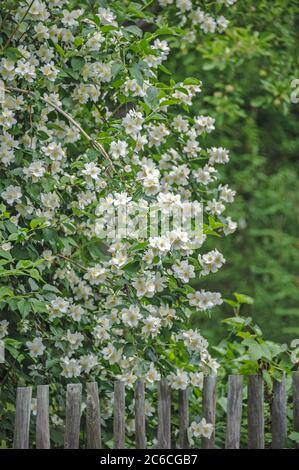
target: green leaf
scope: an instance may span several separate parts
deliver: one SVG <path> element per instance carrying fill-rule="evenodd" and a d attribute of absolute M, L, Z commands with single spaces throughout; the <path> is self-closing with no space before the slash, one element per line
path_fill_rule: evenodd
<path fill-rule="evenodd" d="M 11 260 L 12 262 L 13 259 L 10 253 L 9 252 L 4 250 L 0 248 L 0 258 L 4 258 L 8 260 Z"/>
<path fill-rule="evenodd" d="M 254 299 L 252 297 L 242 294 L 235 292 L 233 294 L 237 300 L 239 304 L 252 304 L 254 303 Z"/>
<path fill-rule="evenodd" d="M 124 31 L 128 31 L 129 32 L 136 36 L 141 38 L 143 36 L 143 32 L 138 26 L 134 25 L 131 25 L 124 28 Z"/>
<path fill-rule="evenodd" d="M 23 57 L 23 56 L 20 51 L 17 48 L 9 47 L 4 50 L 4 55 L 9 59 L 14 62 Z"/>
<path fill-rule="evenodd" d="M 65 56 L 65 52 L 63 48 L 57 43 L 55 41 L 54 46 L 56 50 L 60 56 L 61 57 L 63 58 Z"/>
<path fill-rule="evenodd" d="M 84 66 L 85 64 L 85 62 L 84 58 L 77 56 L 76 56 L 71 59 L 71 65 L 74 71 L 80 72 Z"/>
<path fill-rule="evenodd" d="M 129 263 L 123 267 L 123 270 L 129 273 L 135 273 L 139 271 L 140 269 L 140 265 L 139 261 L 136 261 Z"/>
<path fill-rule="evenodd" d="M 21 314 L 22 318 L 25 319 L 29 314 L 31 310 L 31 305 L 28 299 L 21 299 L 17 304 L 18 309 Z"/>
<path fill-rule="evenodd" d="M 160 91 L 160 90 L 152 86 L 148 88 L 146 92 L 146 96 L 144 98 L 145 103 L 152 109 L 153 109 L 158 106 L 159 102 L 158 95 L 159 97 Z"/>

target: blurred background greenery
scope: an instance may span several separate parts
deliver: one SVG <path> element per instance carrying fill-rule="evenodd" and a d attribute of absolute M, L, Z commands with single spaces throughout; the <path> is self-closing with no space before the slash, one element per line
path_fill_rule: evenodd
<path fill-rule="evenodd" d="M 193 76 L 203 80 L 203 93 L 195 106 L 194 114 L 207 114 L 216 118 L 216 129 L 208 139 L 213 146 L 224 146 L 230 149 L 231 160 L 225 171 L 225 179 L 238 193 L 235 203 L 229 207 L 229 213 L 239 224 L 239 229 L 233 236 L 217 240 L 217 247 L 228 260 L 222 271 L 202 281 L 203 286 L 221 291 L 224 297 L 231 298 L 233 290 L 254 297 L 254 304 L 243 306 L 242 315 L 251 315 L 263 330 L 267 338 L 277 341 L 288 341 L 299 336 L 299 236 L 298 232 L 299 206 L 299 136 L 298 129 L 299 105 L 291 102 L 292 80 L 299 78 L 299 57 L 298 53 L 299 35 L 299 0 L 238 1 L 229 11 L 230 26 L 224 35 L 203 35 L 192 43 L 177 43 L 181 54 L 174 53 L 170 67 L 178 77 Z M 223 306 L 213 313 L 213 329 L 210 319 L 194 318 L 194 322 L 203 329 L 206 336 L 213 342 L 221 339 L 226 332 L 224 325 L 219 320 L 231 314 L 229 306 Z"/>

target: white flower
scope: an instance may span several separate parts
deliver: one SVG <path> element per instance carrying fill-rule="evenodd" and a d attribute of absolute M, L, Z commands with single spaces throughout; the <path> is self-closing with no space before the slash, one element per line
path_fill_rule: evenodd
<path fill-rule="evenodd" d="M 148 371 L 145 376 L 145 379 L 148 384 L 152 384 L 157 381 L 161 380 L 161 376 L 159 372 L 156 369 L 153 363 L 151 363 Z"/>
<path fill-rule="evenodd" d="M 182 339 L 184 342 L 189 351 L 193 351 L 206 352 L 206 351 L 208 347 L 208 343 L 207 341 L 198 331 L 189 329 L 191 330 L 183 331 L 179 336 L 178 334 L 178 339 Z"/>
<path fill-rule="evenodd" d="M 73 320 L 79 322 L 85 314 L 86 313 L 84 309 L 79 305 L 71 305 L 68 312 L 70 316 L 71 316 Z"/>
<path fill-rule="evenodd" d="M 219 31 L 222 32 L 228 27 L 229 23 L 229 21 L 222 15 L 217 18 L 217 23 Z"/>
<path fill-rule="evenodd" d="M 0 245 L 0 246 L 3 251 L 7 251 L 7 252 L 11 250 L 13 246 L 10 242 L 5 242 Z"/>
<path fill-rule="evenodd" d="M 101 47 L 101 45 L 105 40 L 105 38 L 103 34 L 99 31 L 89 38 L 85 44 L 85 47 L 91 51 L 99 51 Z"/>
<path fill-rule="evenodd" d="M 222 267 L 225 262 L 225 259 L 221 253 L 216 249 L 215 249 L 205 254 L 206 255 L 200 255 L 198 256 L 198 260 L 201 265 L 203 269 L 201 273 L 203 275 L 207 275 L 211 272 L 215 273 L 216 272 Z"/>
<path fill-rule="evenodd" d="M 32 342 L 26 342 L 26 346 L 28 347 L 30 356 L 33 357 L 35 357 L 43 355 L 44 351 L 47 348 L 43 345 L 42 340 L 42 339 L 38 337 L 35 337 Z"/>
<path fill-rule="evenodd" d="M 122 124 L 126 133 L 126 134 L 130 135 L 134 138 L 136 138 L 139 133 L 142 129 L 143 120 L 143 116 L 142 113 L 131 109 L 122 120 Z"/>
<path fill-rule="evenodd" d="M 55 256 L 53 255 L 51 250 L 44 250 L 42 253 L 42 257 L 47 263 L 47 265 L 49 268 L 55 259 Z"/>
<path fill-rule="evenodd" d="M 199 135 L 203 133 L 204 132 L 210 133 L 215 129 L 214 122 L 215 124 L 215 119 L 211 117 L 201 115 L 194 118 L 194 126 L 198 134 Z"/>
<path fill-rule="evenodd" d="M 197 291 L 193 293 L 188 294 L 187 296 L 189 300 L 189 305 L 197 307 L 200 310 L 208 310 L 212 308 L 217 305 L 221 305 L 222 303 L 221 294 L 216 292 L 211 292 L 203 290 L 199 291 Z"/>
<path fill-rule="evenodd" d="M 24 173 L 26 177 L 31 178 L 34 182 L 43 177 L 46 171 L 46 169 L 44 166 L 44 162 L 40 160 L 36 160 L 31 163 L 28 167 L 23 168 L 23 173 Z"/>
<path fill-rule="evenodd" d="M 208 149 L 209 161 L 209 165 L 212 165 L 216 163 L 220 164 L 224 164 L 228 162 L 229 160 L 229 152 L 228 150 L 221 147 L 217 148 L 215 147 L 211 147 L 213 148 Z"/>
<path fill-rule="evenodd" d="M 61 144 L 53 141 L 46 146 L 42 147 L 42 151 L 46 154 L 44 155 L 48 156 L 51 160 L 56 161 L 60 161 L 64 159 L 65 157 L 65 153 L 61 146 Z"/>
<path fill-rule="evenodd" d="M 70 330 L 67 330 L 66 338 L 65 338 L 69 343 L 71 347 L 73 350 L 77 349 L 81 346 L 84 339 L 84 336 L 79 332 L 72 333 Z"/>
<path fill-rule="evenodd" d="M 55 318 L 63 317 L 63 314 L 67 313 L 68 310 L 70 306 L 69 301 L 64 299 L 60 297 L 56 297 L 55 299 L 50 302 L 49 312 L 50 316 L 50 320 L 54 319 Z"/>
<path fill-rule="evenodd" d="M 188 386 L 190 382 L 188 374 L 185 371 L 181 370 L 177 370 L 176 374 L 171 374 L 168 378 L 170 382 L 172 388 L 176 389 L 177 390 L 185 390 Z"/>
<path fill-rule="evenodd" d="M 42 193 L 41 196 L 41 201 L 44 206 L 49 209 L 54 210 L 60 206 L 60 202 L 59 197 L 55 192 L 50 192 L 48 193 Z"/>
<path fill-rule="evenodd" d="M 88 354 L 80 357 L 79 362 L 82 369 L 82 372 L 89 373 L 94 367 L 98 365 L 98 360 L 96 356 L 92 354 Z"/>
<path fill-rule="evenodd" d="M 5 129 L 9 129 L 13 127 L 17 122 L 18 121 L 14 118 L 14 114 L 13 111 L 7 109 L 3 109 L 3 110 L 0 115 L 0 125 L 2 125 Z"/>
<path fill-rule="evenodd" d="M 0 339 L 4 338 L 8 333 L 8 329 L 9 323 L 7 320 L 1 320 L 0 323 Z"/>
<path fill-rule="evenodd" d="M 151 315 L 148 316 L 148 317 L 144 319 L 144 325 L 142 328 L 142 332 L 144 335 L 148 335 L 149 334 L 153 337 L 155 337 L 159 332 L 159 330 L 161 326 L 161 319 Z"/>
<path fill-rule="evenodd" d="M 9 185 L 1 194 L 1 196 L 9 205 L 13 205 L 16 201 L 16 203 L 20 203 L 21 202 L 22 192 L 20 187 L 18 186 Z"/>
<path fill-rule="evenodd" d="M 110 154 L 114 159 L 123 158 L 127 156 L 128 152 L 128 146 L 127 142 L 119 140 L 117 141 L 113 141 L 110 145 Z"/>
<path fill-rule="evenodd" d="M 70 359 L 69 357 L 66 357 L 62 359 L 62 375 L 66 377 L 67 378 L 71 378 L 80 376 L 82 368 L 82 367 L 78 361 L 74 359 Z"/>
<path fill-rule="evenodd" d="M 94 266 L 87 269 L 87 273 L 84 275 L 84 279 L 88 280 L 89 281 L 91 285 L 99 285 L 105 281 L 107 277 L 108 274 L 107 269 L 102 266 L 98 264 Z"/>
<path fill-rule="evenodd" d="M 58 70 L 54 65 L 52 62 L 47 64 L 46 64 L 40 69 L 42 73 L 47 79 L 54 82 L 58 74 Z"/>
<path fill-rule="evenodd" d="M 201 29 L 206 33 L 214 33 L 216 30 L 217 25 L 216 21 L 209 15 L 207 14 L 203 16 L 205 17 L 204 18 L 200 26 Z"/>
<path fill-rule="evenodd" d="M 191 372 L 190 375 L 190 383 L 195 387 L 197 387 L 201 389 L 202 391 L 203 386 L 204 376 L 202 372 L 194 373 Z"/>
<path fill-rule="evenodd" d="M 224 234 L 227 235 L 228 235 L 235 232 L 238 226 L 237 222 L 234 221 L 230 218 L 232 217 L 227 217 L 225 221 L 226 224 L 224 228 L 223 229 Z"/>
<path fill-rule="evenodd" d="M 213 215 L 221 215 L 224 210 L 225 210 L 225 205 L 220 201 L 215 200 L 217 199 L 212 199 L 212 200 L 207 202 L 206 207 L 206 211 L 212 214 Z"/>
<path fill-rule="evenodd" d="M 140 319 L 142 318 L 139 307 L 135 305 L 132 305 L 128 308 L 122 309 L 121 314 L 121 318 L 123 322 L 126 326 L 135 327 L 137 326 Z"/>
<path fill-rule="evenodd" d="M 190 0 L 176 0 L 176 3 L 177 7 L 182 11 L 180 12 L 184 12 L 184 13 L 192 9 L 192 1 Z"/>
<path fill-rule="evenodd" d="M 191 423 L 190 428 L 189 427 L 192 436 L 196 438 L 199 437 L 204 437 L 210 439 L 213 432 L 213 425 L 211 424 L 206 422 L 205 418 L 201 418 L 203 419 L 198 423 L 195 422 L 195 421 Z"/>
<path fill-rule="evenodd" d="M 91 163 L 86 163 L 84 164 L 84 168 L 81 173 L 92 179 L 97 180 L 100 172 L 100 168 L 93 162 L 89 162 Z"/>
<path fill-rule="evenodd" d="M 119 351 L 110 343 L 106 346 L 108 347 L 103 348 L 102 352 L 104 359 L 108 360 L 110 364 L 115 364 L 120 362 L 121 356 L 121 351 Z"/>
<path fill-rule="evenodd" d="M 99 8 L 97 15 L 100 19 L 102 24 L 107 25 L 112 25 L 117 26 L 116 17 L 115 15 L 110 9 L 106 8 Z"/>
<path fill-rule="evenodd" d="M 158 147 L 163 143 L 165 142 L 166 138 L 170 133 L 170 132 L 166 127 L 164 124 L 159 124 L 157 125 L 151 125 L 149 129 L 148 136 L 148 143 L 149 147 L 155 146 Z"/>
<path fill-rule="evenodd" d="M 219 196 L 221 200 L 227 203 L 232 203 L 236 194 L 236 191 L 232 190 L 228 185 L 224 185 L 224 186 L 220 184 L 218 187 L 218 189 L 220 192 L 220 196 Z"/>
<path fill-rule="evenodd" d="M 181 261 L 181 262 L 173 266 L 173 268 L 174 276 L 178 279 L 179 279 L 184 283 L 188 283 L 191 278 L 195 278 L 194 266 L 188 264 L 188 261 Z"/>
<path fill-rule="evenodd" d="M 142 97 L 145 96 L 145 92 L 141 86 L 138 83 L 136 79 L 128 79 L 124 84 L 124 92 L 128 97 L 129 93 L 132 93 L 133 96 L 138 96 Z"/>
<path fill-rule="evenodd" d="M 173 120 L 172 124 L 175 130 L 176 130 L 181 133 L 187 133 L 189 126 L 188 121 L 185 119 L 180 115 L 177 115 Z"/>
<path fill-rule="evenodd" d="M 72 11 L 64 10 L 62 11 L 63 17 L 61 18 L 61 22 L 62 22 L 64 26 L 70 26 L 68 27 L 77 26 L 78 23 L 77 20 L 82 14 L 85 11 L 77 9 L 79 10 L 70 10 Z"/>
<path fill-rule="evenodd" d="M 171 243 L 168 237 L 164 235 L 165 236 L 155 237 L 150 237 L 149 241 L 149 245 L 153 248 L 155 249 L 162 254 L 166 254 L 171 248 Z"/>
<path fill-rule="evenodd" d="M 94 73 L 96 78 L 100 79 L 100 81 L 105 82 L 109 82 L 111 79 L 111 66 L 108 64 L 100 62 L 96 62 L 94 66 Z"/>

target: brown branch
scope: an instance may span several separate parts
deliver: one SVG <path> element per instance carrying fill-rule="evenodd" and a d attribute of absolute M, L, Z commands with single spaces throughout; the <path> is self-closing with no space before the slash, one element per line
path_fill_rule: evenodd
<path fill-rule="evenodd" d="M 73 117 L 64 111 L 57 105 L 49 100 L 43 97 L 39 97 L 39 99 L 46 103 L 53 108 L 59 113 L 72 123 L 80 132 L 92 145 L 95 149 L 99 151 L 109 163 L 108 172 L 110 168 L 114 168 L 112 161 L 109 156 L 104 147 L 87 133 Z M 32 96 L 35 94 L 29 90 L 24 89 L 16 87 L 6 87 L 3 91 L 13 91 Z"/>
<path fill-rule="evenodd" d="M 81 269 L 85 271 L 88 269 L 77 262 L 66 256 L 62 254 L 58 254 L 55 256 L 57 256 L 61 258 L 66 261 L 70 262 L 70 263 L 75 265 Z"/>
<path fill-rule="evenodd" d="M 9 45 L 11 41 L 14 36 L 18 31 L 20 26 L 29 12 L 35 0 L 32 0 L 24 14 L 21 20 L 16 26 L 14 30 L 12 32 L 5 44 L 4 49 L 6 49 Z"/>

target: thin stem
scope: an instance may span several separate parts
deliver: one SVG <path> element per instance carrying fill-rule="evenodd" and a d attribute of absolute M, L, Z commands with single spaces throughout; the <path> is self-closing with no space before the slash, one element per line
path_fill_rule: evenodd
<path fill-rule="evenodd" d="M 71 263 L 72 264 L 76 265 L 76 266 L 85 271 L 88 270 L 85 267 L 68 257 L 62 254 L 57 254 L 57 256 Z"/>
<path fill-rule="evenodd" d="M 91 137 L 80 125 L 77 121 L 75 121 L 73 117 L 64 111 L 57 105 L 49 100 L 43 97 L 39 97 L 39 99 L 46 103 L 53 108 L 59 113 L 72 123 L 80 132 L 93 146 L 97 150 L 102 154 L 109 163 L 109 167 L 114 168 L 113 164 L 108 154 L 103 146 L 98 142 Z M 34 96 L 34 93 L 29 90 L 22 89 L 17 87 L 8 87 L 3 90 L 6 91 L 15 91 L 27 95 Z"/>
<path fill-rule="evenodd" d="M 12 32 L 10 36 L 6 42 L 4 48 L 5 49 L 8 47 L 11 41 L 14 36 L 18 31 L 20 26 L 29 12 L 35 0 L 32 0 L 24 14 L 21 20 L 16 26 L 14 30 Z"/>

